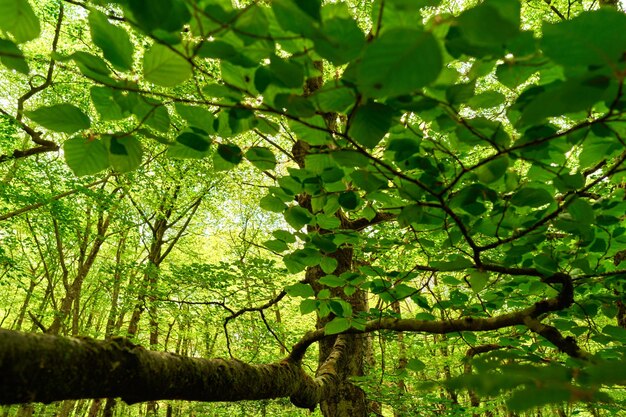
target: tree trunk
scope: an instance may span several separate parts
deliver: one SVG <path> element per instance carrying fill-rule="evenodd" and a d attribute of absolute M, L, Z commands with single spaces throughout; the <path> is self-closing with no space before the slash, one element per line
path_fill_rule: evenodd
<path fill-rule="evenodd" d="M 88 417 L 97 417 L 101 408 L 103 400 L 101 399 L 95 399 L 91 404 L 88 411 L 87 416 Z"/>
<path fill-rule="evenodd" d="M 398 401 L 400 402 L 399 406 L 394 406 L 394 417 L 408 417 L 408 413 L 405 406 L 403 397 L 405 392 L 407 391 L 407 387 L 403 378 L 399 378 L 396 384 L 399 392 L 399 397 Z M 406 345 L 403 333 L 399 332 L 396 337 L 399 351 L 397 370 L 400 373 L 405 370 L 408 363 L 406 349 Z M 394 301 L 391 306 L 394 312 L 400 316 L 401 312 L 399 301 Z"/>
<path fill-rule="evenodd" d="M 26 296 L 24 300 L 20 309 L 18 317 L 14 324 L 13 329 L 17 330 L 21 330 L 21 329 L 26 312 L 28 309 L 33 292 L 39 282 L 32 279 L 30 281 L 29 287 L 26 293 Z"/>
<path fill-rule="evenodd" d="M 365 393 L 358 387 L 349 382 L 350 377 L 364 375 L 364 359 L 366 355 L 366 341 L 367 335 L 346 335 L 345 349 L 344 354 L 335 369 L 338 383 L 333 393 L 319 404 L 324 417 L 368 417 L 369 409 Z M 366 311 L 367 303 L 364 291 L 358 291 L 349 297 L 345 296 L 342 289 L 335 289 L 331 292 L 333 296 L 342 298 L 351 304 L 355 315 L 359 312 Z M 337 250 L 332 256 L 339 262 L 335 273 L 338 275 L 352 269 L 353 250 L 348 247 Z M 319 341 L 319 362 L 320 366 L 326 361 L 333 352 L 337 337 L 330 337 Z M 318 266 L 307 269 L 306 280 L 314 289 L 317 294 L 323 287 L 318 282 L 320 278 L 326 275 Z M 331 315 L 324 318 L 318 318 L 317 327 L 322 328 L 335 316 Z"/>

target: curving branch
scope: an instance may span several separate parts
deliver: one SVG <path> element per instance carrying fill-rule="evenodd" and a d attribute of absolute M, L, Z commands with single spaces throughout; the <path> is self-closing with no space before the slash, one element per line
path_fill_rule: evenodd
<path fill-rule="evenodd" d="M 538 301 L 529 307 L 500 315 L 486 318 L 467 317 L 451 320 L 428 320 L 406 319 L 387 317 L 369 321 L 362 330 L 353 328 L 343 332 L 351 334 L 366 333 L 381 330 L 389 330 L 403 332 L 422 332 L 434 334 L 443 334 L 464 331 L 489 331 L 519 325 L 527 325 L 527 319 L 536 320 L 547 313 L 562 310 L 570 306 L 573 302 L 573 287 L 571 277 L 565 274 L 558 273 L 542 281 L 551 284 L 561 284 L 561 290 L 556 297 Z M 289 358 L 299 363 L 310 345 L 326 337 L 324 329 L 319 329 L 307 333 L 293 348 Z"/>

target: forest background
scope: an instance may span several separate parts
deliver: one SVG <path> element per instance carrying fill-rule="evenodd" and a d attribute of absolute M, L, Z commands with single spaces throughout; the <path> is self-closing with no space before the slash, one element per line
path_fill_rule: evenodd
<path fill-rule="evenodd" d="M 318 415 L 331 416 L 614 416 L 626 410 L 626 315 L 625 138 L 626 16 L 616 2 L 515 0 L 453 1 L 425 0 L 323 1 L 139 0 L 0 0 L 0 380 L 1 416 L 77 416 Z"/>

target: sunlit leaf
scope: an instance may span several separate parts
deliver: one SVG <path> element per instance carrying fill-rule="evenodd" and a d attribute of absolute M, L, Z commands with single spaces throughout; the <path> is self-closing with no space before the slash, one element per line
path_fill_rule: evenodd
<path fill-rule="evenodd" d="M 48 129 L 59 132 L 68 133 L 74 133 L 80 130 L 88 129 L 91 125 L 89 117 L 77 107 L 71 104 L 64 103 L 45 107 L 41 107 L 35 110 L 24 112 L 28 117 L 42 126 Z"/>
<path fill-rule="evenodd" d="M 347 330 L 351 327 L 351 323 L 349 319 L 341 317 L 336 317 L 324 326 L 324 332 L 326 335 L 330 335 L 339 333 L 343 332 Z"/>
<path fill-rule="evenodd" d="M 35 39 L 40 35 L 40 22 L 27 0 L 0 0 L 0 29 L 9 32 L 13 37 L 17 43 L 21 43 Z"/>
<path fill-rule="evenodd" d="M 431 33 L 413 29 L 395 29 L 385 32 L 366 48 L 361 61 L 358 65 L 358 77 L 359 87 L 361 91 L 371 97 L 394 96 L 413 92 L 433 82 L 439 74 L 443 67 L 442 55 L 437 42 Z"/>
<path fill-rule="evenodd" d="M 187 80 L 191 75 L 191 65 L 184 57 L 167 46 L 155 43 L 144 55 L 143 62 L 143 73 L 146 80 L 165 87 L 173 87 Z"/>
<path fill-rule="evenodd" d="M 24 74 L 29 74 L 29 66 L 26 60 L 25 60 L 22 52 L 16 44 L 11 41 L 3 39 L 0 39 L 0 60 L 5 67 L 12 69 Z"/>
<path fill-rule="evenodd" d="M 108 150 L 103 142 L 99 140 L 80 136 L 76 137 L 66 140 L 63 145 L 63 154 L 68 165 L 77 176 L 92 175 L 110 167 Z"/>
<path fill-rule="evenodd" d="M 104 14 L 96 10 L 92 10 L 89 15 L 89 22 L 92 39 L 95 45 L 99 47 L 103 52 L 104 57 L 116 67 L 127 72 L 132 69 L 134 49 L 127 32 L 123 28 L 114 25 L 110 23 Z"/>

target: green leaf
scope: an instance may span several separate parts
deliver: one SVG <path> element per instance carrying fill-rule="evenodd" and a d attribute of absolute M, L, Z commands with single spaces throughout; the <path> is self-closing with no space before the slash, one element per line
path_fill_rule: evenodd
<path fill-rule="evenodd" d="M 338 263 L 337 259 L 330 257 L 326 256 L 325 255 L 320 262 L 320 266 L 324 273 L 328 274 L 332 274 L 336 269 L 338 265 Z"/>
<path fill-rule="evenodd" d="M 533 262 L 538 271 L 544 275 L 549 276 L 557 272 L 558 268 L 558 262 L 551 256 L 547 254 L 543 253 L 538 255 L 533 258 Z"/>
<path fill-rule="evenodd" d="M 281 213 L 285 210 L 286 206 L 284 202 L 279 198 L 271 195 L 267 195 L 260 200 L 259 204 L 261 208 L 267 211 L 275 212 L 277 213 Z"/>
<path fill-rule="evenodd" d="M 324 333 L 327 335 L 337 334 L 343 332 L 347 330 L 351 327 L 351 322 L 349 319 L 341 317 L 336 317 L 324 326 Z"/>
<path fill-rule="evenodd" d="M 227 42 L 219 40 L 215 40 L 213 41 L 209 41 L 203 42 L 197 52 L 199 57 L 225 60 L 237 65 L 244 67 L 255 67 L 258 63 L 245 56 L 231 44 Z"/>
<path fill-rule="evenodd" d="M 236 103 L 240 101 L 243 97 L 240 91 L 225 85 L 214 83 L 207 83 L 202 88 L 202 92 L 206 95 L 218 101 L 223 101 L 229 103 Z"/>
<path fill-rule="evenodd" d="M 559 64 L 566 66 L 579 66 L 583 67 L 603 65 L 613 69 L 623 58 L 623 53 L 626 48 L 626 15 L 616 9 L 607 7 L 595 11 L 583 13 L 573 19 L 555 24 L 545 24 L 542 29 L 543 35 L 541 42 L 541 49 L 546 55 Z"/>
<path fill-rule="evenodd" d="M 457 19 L 457 26 L 465 39 L 471 44 L 481 46 L 499 46 L 518 35 L 520 23 L 520 4 L 518 0 L 487 0 L 477 6 L 463 12 Z M 489 25 L 484 23 L 489 21 Z"/>
<path fill-rule="evenodd" d="M 469 276 L 469 282 L 472 289 L 475 293 L 480 292 L 488 284 L 489 280 L 489 273 L 480 271 L 472 271 Z"/>
<path fill-rule="evenodd" d="M 533 62 L 525 62 L 527 61 L 515 62 L 505 61 L 504 63 L 497 66 L 496 72 L 496 76 L 499 82 L 511 89 L 515 89 L 526 81 L 535 73 L 539 70 L 538 65 L 540 64 Z"/>
<path fill-rule="evenodd" d="M 338 277 L 334 275 L 327 275 L 319 279 L 319 283 L 326 286 L 333 288 L 339 287 L 345 285 L 346 283 L 345 279 Z"/>
<path fill-rule="evenodd" d="M 593 208 L 590 203 L 585 200 L 577 197 L 574 201 L 567 206 L 567 211 L 571 214 L 573 219 L 578 222 L 584 224 L 591 224 L 595 222 L 595 213 Z"/>
<path fill-rule="evenodd" d="M 285 212 L 284 215 L 286 222 L 296 230 L 300 230 L 304 226 L 309 224 L 313 218 L 312 214 L 304 208 L 298 206 L 289 207 Z"/>
<path fill-rule="evenodd" d="M 319 89 L 310 97 L 317 109 L 323 112 L 329 113 L 333 112 L 342 113 L 346 112 L 355 102 L 356 98 L 353 90 L 344 86 L 326 83 L 321 89 Z"/>
<path fill-rule="evenodd" d="M 329 301 L 328 305 L 332 313 L 339 317 L 352 317 L 352 306 L 344 300 L 333 299 Z"/>
<path fill-rule="evenodd" d="M 398 222 L 401 227 L 407 227 L 413 224 L 419 224 L 423 216 L 423 211 L 421 207 L 417 204 L 413 204 L 404 207 L 400 213 L 397 218 Z"/>
<path fill-rule="evenodd" d="M 176 112 L 192 126 L 198 127 L 208 133 L 214 133 L 214 124 L 215 118 L 211 112 L 203 107 L 186 105 L 177 102 L 175 105 Z"/>
<path fill-rule="evenodd" d="M 573 78 L 563 82 L 558 81 L 544 87 L 546 90 L 538 94 L 527 104 L 523 106 L 523 110 L 522 115 L 518 123 L 521 125 L 535 125 L 539 123 L 547 117 L 556 116 L 561 116 L 565 114 L 586 110 L 591 107 L 594 103 L 613 96 L 609 88 L 612 84 L 610 78 L 604 75 L 591 76 L 587 75 L 582 78 Z"/>
<path fill-rule="evenodd" d="M 623 146 L 616 141 L 593 137 L 592 140 L 586 140 L 583 144 L 579 159 L 580 168 L 582 169 L 594 166 L 601 161 L 613 156 L 618 152 L 623 150 Z"/>
<path fill-rule="evenodd" d="M 77 136 L 65 141 L 63 145 L 64 156 L 67 164 L 70 168 L 77 176 L 92 175 L 97 173 L 109 167 L 109 158 L 108 151 L 105 145 L 102 141 L 79 136 Z"/>
<path fill-rule="evenodd" d="M 494 182 L 501 178 L 505 173 L 508 168 L 509 164 L 509 158 L 506 156 L 501 156 L 478 168 L 476 174 L 480 182 L 485 183 L 485 184 Z"/>
<path fill-rule="evenodd" d="M 141 165 L 143 153 L 143 150 L 139 141 L 136 137 L 132 136 L 117 137 L 113 136 L 108 136 L 103 139 L 109 152 L 109 161 L 113 169 L 118 172 L 123 173 L 132 171 L 136 169 Z"/>
<path fill-rule="evenodd" d="M 302 315 L 304 315 L 308 314 L 317 310 L 318 305 L 319 301 L 312 299 L 306 299 L 301 301 L 300 307 L 300 311 Z"/>
<path fill-rule="evenodd" d="M 41 107 L 33 111 L 26 111 L 25 113 L 29 118 L 47 129 L 60 132 L 72 134 L 80 130 L 88 129 L 91 125 L 89 117 L 77 107 L 73 105 L 65 103 L 63 104 L 58 104 L 46 107 Z"/>
<path fill-rule="evenodd" d="M 273 0 L 271 6 L 277 21 L 283 29 L 309 37 L 315 34 L 319 29 L 321 0 Z"/>
<path fill-rule="evenodd" d="M 280 253 L 285 251 L 288 249 L 288 245 L 283 241 L 274 239 L 275 240 L 269 240 L 264 242 L 263 245 L 272 251 Z"/>
<path fill-rule="evenodd" d="M 436 320 L 436 317 L 430 313 L 426 312 L 420 312 L 422 313 L 418 313 L 415 315 L 415 319 L 420 320 L 427 321 Z"/>
<path fill-rule="evenodd" d="M 324 145 L 332 141 L 332 139 L 326 131 L 327 127 L 323 117 L 319 115 L 315 115 L 314 117 L 304 119 L 300 122 L 291 119 L 288 124 L 291 130 L 300 140 L 304 140 L 311 145 Z"/>
<path fill-rule="evenodd" d="M 304 68 L 298 63 L 293 60 L 289 60 L 280 58 L 275 55 L 273 55 L 270 60 L 270 64 L 269 69 L 272 75 L 280 85 L 289 88 L 301 88 L 304 82 Z"/>
<path fill-rule="evenodd" d="M 315 296 L 315 293 L 312 287 L 309 284 L 298 283 L 285 287 L 287 294 L 293 297 L 301 297 L 306 298 Z"/>
<path fill-rule="evenodd" d="M 240 163 L 243 158 L 243 154 L 241 149 L 237 145 L 228 143 L 224 144 L 219 144 L 217 149 L 217 153 L 221 158 L 230 163 L 235 165 Z"/>
<path fill-rule="evenodd" d="M 321 32 L 313 38 L 315 45 L 315 50 L 322 58 L 326 59 L 335 65 L 342 65 L 353 60 L 358 56 L 365 45 L 365 38 L 363 33 L 355 20 L 351 18 L 342 18 L 336 17 L 324 21 Z"/>
<path fill-rule="evenodd" d="M 128 6 L 132 12 L 134 18 L 140 26 L 150 32 L 160 29 L 169 32 L 178 31 L 190 20 L 191 16 L 183 0 L 160 0 L 156 2 L 152 0 L 127 0 Z"/>
<path fill-rule="evenodd" d="M 544 205 L 552 203 L 554 200 L 552 195 L 546 190 L 542 188 L 530 187 L 525 187 L 516 192 L 511 199 L 511 204 L 518 206 L 526 206 L 536 208 L 540 207 Z"/>
<path fill-rule="evenodd" d="M 129 71 L 132 69 L 134 49 L 127 33 L 122 27 L 112 25 L 104 14 L 96 10 L 92 10 L 89 15 L 89 22 L 92 39 L 95 45 L 102 49 L 104 57 L 117 68 L 124 71 Z"/>
<path fill-rule="evenodd" d="M 434 261 L 430 263 L 431 266 L 440 270 L 441 271 L 450 271 L 461 270 L 466 269 L 473 266 L 473 262 L 461 255 L 455 255 L 450 257 L 450 259 L 445 261 Z"/>
<path fill-rule="evenodd" d="M 331 153 L 332 158 L 336 161 L 338 165 L 348 167 L 366 167 L 370 164 L 370 160 L 368 157 L 357 151 L 347 150 L 338 150 Z"/>
<path fill-rule="evenodd" d="M 285 109 L 287 114 L 293 116 L 303 118 L 307 118 L 315 116 L 315 109 L 312 103 L 308 97 L 295 94 L 277 94 L 274 99 L 275 106 Z"/>
<path fill-rule="evenodd" d="M 260 147 L 251 147 L 245 154 L 246 159 L 247 159 L 256 167 L 261 170 L 271 170 L 275 168 L 276 164 L 276 159 L 274 154 L 268 148 Z"/>
<path fill-rule="evenodd" d="M 182 132 L 176 139 L 177 142 L 187 147 L 199 152 L 206 153 L 209 149 L 211 142 L 205 137 L 192 132 Z"/>
<path fill-rule="evenodd" d="M 564 380 L 562 386 L 554 383 L 552 387 L 550 384 L 541 384 L 540 387 L 528 384 L 522 389 L 514 392 L 506 401 L 507 407 L 513 411 L 524 411 L 550 404 L 558 404 L 570 402 L 573 396 L 581 394 L 577 391 L 571 390 L 566 388 Z"/>
<path fill-rule="evenodd" d="M 339 228 L 341 225 L 341 220 L 333 215 L 320 214 L 316 214 L 316 222 L 318 226 L 325 230 L 331 230 Z"/>
<path fill-rule="evenodd" d="M 146 80 L 165 87 L 173 87 L 185 81 L 191 76 L 192 72 L 190 63 L 182 56 L 165 45 L 155 43 L 145 52 L 143 60 L 143 72 Z"/>
<path fill-rule="evenodd" d="M 255 4 L 249 7 L 246 7 L 245 12 L 240 14 L 234 23 L 235 34 L 243 40 L 247 46 L 248 45 L 255 42 L 259 38 L 268 36 L 269 24 L 269 20 L 267 14 L 266 9 L 257 4 Z"/>
<path fill-rule="evenodd" d="M 443 67 L 442 55 L 435 37 L 430 33 L 415 29 L 399 28 L 386 31 L 366 48 L 362 59 L 357 68 L 357 84 L 362 92 L 371 97 L 377 97 L 394 96 L 411 93 L 435 81 Z"/>
<path fill-rule="evenodd" d="M 294 243 L 296 242 L 296 238 L 293 233 L 283 230 L 276 230 L 272 232 L 272 235 L 278 239 L 281 240 L 285 241 L 287 243 Z"/>
<path fill-rule="evenodd" d="M 177 137 L 176 141 L 169 146 L 167 152 L 167 157 L 178 159 L 201 159 L 207 157 L 209 154 L 209 146 L 211 143 L 204 135 L 200 135 L 192 131 L 184 131 Z"/>
<path fill-rule="evenodd" d="M 366 170 L 361 169 L 353 172 L 350 176 L 354 184 L 358 187 L 367 192 L 371 192 L 387 186 L 387 180 L 383 177 Z"/>
<path fill-rule="evenodd" d="M 467 101 L 467 105 L 472 108 L 477 109 L 489 108 L 501 105 L 505 102 L 506 98 L 502 93 L 495 91 L 486 91 L 472 97 Z"/>
<path fill-rule="evenodd" d="M 3 39 L 0 39 L 0 60 L 5 67 L 12 69 L 24 74 L 28 75 L 29 71 L 29 67 L 28 64 L 24 58 L 23 53 L 15 43 L 11 41 Z"/>
<path fill-rule="evenodd" d="M 338 201 L 341 206 L 347 210 L 353 210 L 357 208 L 360 200 L 358 196 L 355 192 L 351 191 L 347 191 L 340 194 L 338 198 Z"/>
<path fill-rule="evenodd" d="M 27 0 L 0 0 L 0 29 L 10 33 L 17 43 L 22 43 L 39 37 L 40 33 L 40 22 Z"/>
<path fill-rule="evenodd" d="M 376 146 L 389 130 L 392 124 L 393 112 L 391 108 L 381 103 L 370 102 L 358 108 L 354 116 L 348 132 L 351 137 L 360 144 L 368 148 L 372 148 Z"/>
<path fill-rule="evenodd" d="M 100 119 L 104 121 L 113 120 L 117 120 L 125 118 L 125 116 L 119 104 L 114 100 L 113 90 L 107 87 L 93 86 L 90 90 L 91 99 L 94 106 L 100 115 Z"/>
<path fill-rule="evenodd" d="M 159 103 L 144 102 L 141 98 L 138 105 L 133 108 L 133 113 L 137 116 L 137 120 L 152 128 L 164 133 L 168 132 L 171 124 L 171 120 L 167 108 L 163 105 Z"/>
<path fill-rule="evenodd" d="M 406 365 L 406 368 L 412 371 L 417 372 L 421 371 L 425 369 L 426 369 L 426 364 L 420 360 L 416 358 L 411 358 L 413 359 L 409 359 Z"/>
<path fill-rule="evenodd" d="M 109 76 L 111 71 L 104 60 L 98 56 L 82 51 L 78 51 L 67 57 L 64 57 L 59 54 L 53 54 L 54 59 L 61 61 L 73 60 L 81 72 L 83 74 L 89 78 L 106 83 L 115 83 Z"/>

